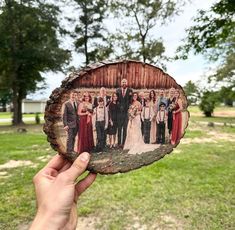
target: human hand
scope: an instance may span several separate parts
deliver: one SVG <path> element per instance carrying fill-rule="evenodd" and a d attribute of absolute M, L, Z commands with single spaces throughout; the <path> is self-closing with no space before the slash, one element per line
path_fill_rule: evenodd
<path fill-rule="evenodd" d="M 61 156 L 57 155 L 41 170 L 36 174 L 33 180 L 34 183 L 38 210 L 35 218 L 30 229 L 33 230 L 40 229 L 75 229 L 77 222 L 77 210 L 76 206 L 78 198 L 93 182 L 96 178 L 96 174 L 89 173 L 85 178 L 81 180 L 77 183 L 76 181 L 77 177 L 81 175 L 85 170 L 91 156 L 85 152 L 80 154 L 73 164 L 70 163 Z"/>
<path fill-rule="evenodd" d="M 68 125 L 67 127 L 66 125 L 64 128 L 65 131 L 68 131 L 69 129 Z"/>

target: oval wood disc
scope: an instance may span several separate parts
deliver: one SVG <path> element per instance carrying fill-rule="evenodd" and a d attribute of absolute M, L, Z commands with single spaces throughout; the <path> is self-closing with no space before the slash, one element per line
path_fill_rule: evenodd
<path fill-rule="evenodd" d="M 149 64 L 131 60 L 120 60 L 116 61 L 106 61 L 93 64 L 72 73 L 62 82 L 61 86 L 53 91 L 47 103 L 45 111 L 45 121 L 44 130 L 53 149 L 57 151 L 67 159 L 73 162 L 79 154 L 79 140 L 83 140 L 84 130 L 88 127 L 87 124 L 92 124 L 93 128 L 89 127 L 89 138 L 93 135 L 94 146 L 91 151 L 91 159 L 88 168 L 89 171 L 102 174 L 112 174 L 120 172 L 126 172 L 152 163 L 162 158 L 176 147 L 183 136 L 188 123 L 189 116 L 187 99 L 181 86 L 177 84 L 175 80 L 161 69 Z M 98 143 L 97 130 L 95 119 L 99 119 L 94 114 L 98 113 L 94 105 L 95 98 L 99 96 L 100 87 L 105 87 L 108 96 L 110 96 L 120 88 L 123 79 L 127 79 L 127 86 L 130 90 L 127 95 L 130 100 L 134 92 L 143 94 L 146 99 L 152 89 L 156 94 L 156 100 L 154 105 L 150 103 L 153 107 L 151 114 L 152 121 L 143 122 L 142 127 L 145 127 L 145 142 L 148 142 L 148 134 L 150 137 L 150 143 L 144 143 L 141 131 L 141 117 L 139 110 L 132 110 L 133 120 L 128 118 L 128 112 L 122 107 L 122 103 L 119 103 L 119 109 L 117 115 L 118 122 L 117 126 L 122 127 L 119 120 L 127 117 L 126 124 L 127 135 L 124 147 L 120 146 L 113 148 L 106 147 L 101 150 L 97 147 Z M 85 92 L 89 92 L 92 98 L 93 110 L 88 112 L 93 113 L 90 120 L 84 123 L 84 119 L 80 119 L 78 123 L 80 127 L 77 135 L 75 135 L 75 143 L 73 147 L 73 151 L 68 151 L 68 145 L 71 149 L 71 140 L 67 145 L 68 133 L 64 128 L 64 116 L 66 104 L 70 98 L 70 94 L 72 90 L 77 90 L 79 99 L 77 106 L 82 108 L 82 100 Z M 175 104 L 168 106 L 167 98 L 169 97 L 170 91 L 174 89 L 179 92 L 180 97 Z M 162 115 L 156 113 L 159 109 L 159 103 L 167 104 L 165 108 L 167 113 L 161 112 Z M 173 144 L 170 140 L 169 129 L 171 126 L 165 114 L 169 114 L 169 121 L 173 123 L 172 132 Z M 176 104 L 180 105 L 181 110 L 171 117 L 170 109 L 177 110 Z M 157 124 L 157 117 L 166 121 Z M 163 90 L 164 98 L 160 100 L 161 89 Z M 74 108 L 70 103 L 66 111 Z M 105 143 L 109 146 L 109 134 Z M 118 132 L 116 135 L 116 145 L 118 141 Z M 121 95 L 120 90 L 118 95 L 120 100 Z M 119 136 L 122 142 L 123 135 Z M 147 106 L 145 111 L 149 111 Z M 163 136 L 166 138 L 164 143 Z M 150 113 L 145 116 L 149 117 Z M 162 110 L 164 111 L 164 105 Z M 163 133 L 164 129 L 165 135 Z"/>

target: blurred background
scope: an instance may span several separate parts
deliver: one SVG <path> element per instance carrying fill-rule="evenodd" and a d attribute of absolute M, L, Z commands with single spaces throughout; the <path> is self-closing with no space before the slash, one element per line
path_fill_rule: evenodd
<path fill-rule="evenodd" d="M 113 0 L 74 0 L 69 2 L 62 0 L 0 0 L 0 187 L 0 229 L 27 229 L 32 221 L 36 208 L 32 178 L 55 153 L 50 147 L 42 130 L 45 105 L 53 89 L 58 87 L 67 74 L 84 66 L 102 60 L 133 59 L 152 64 L 163 69 L 183 86 L 189 101 L 190 121 L 185 135 L 180 144 L 169 156 L 149 166 L 124 174 L 118 174 L 111 176 L 103 176 L 99 175 L 95 183 L 80 199 L 78 206 L 79 214 L 78 229 L 226 229 L 235 229 L 235 223 L 235 182 L 235 79 L 234 75 L 235 63 L 235 23 L 234 19 L 235 7 L 235 0 L 193 0 L 189 1 L 165 0 L 154 1 L 148 0 L 119 1 Z"/>

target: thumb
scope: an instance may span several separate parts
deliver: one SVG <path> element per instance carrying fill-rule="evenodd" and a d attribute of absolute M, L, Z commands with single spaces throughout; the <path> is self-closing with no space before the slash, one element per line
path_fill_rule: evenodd
<path fill-rule="evenodd" d="M 82 152 L 73 163 L 70 168 L 66 171 L 63 173 L 66 174 L 68 180 L 72 182 L 74 182 L 77 178 L 79 176 L 86 170 L 88 163 L 90 159 L 90 154 L 86 152 Z"/>

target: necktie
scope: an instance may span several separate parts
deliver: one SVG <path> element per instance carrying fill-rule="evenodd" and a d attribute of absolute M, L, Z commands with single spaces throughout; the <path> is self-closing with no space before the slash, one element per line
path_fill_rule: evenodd
<path fill-rule="evenodd" d="M 122 89 L 122 95 L 124 98 L 125 94 L 125 89 Z"/>
<path fill-rule="evenodd" d="M 74 110 L 77 111 L 76 103 L 74 102 L 73 101 Z"/>

